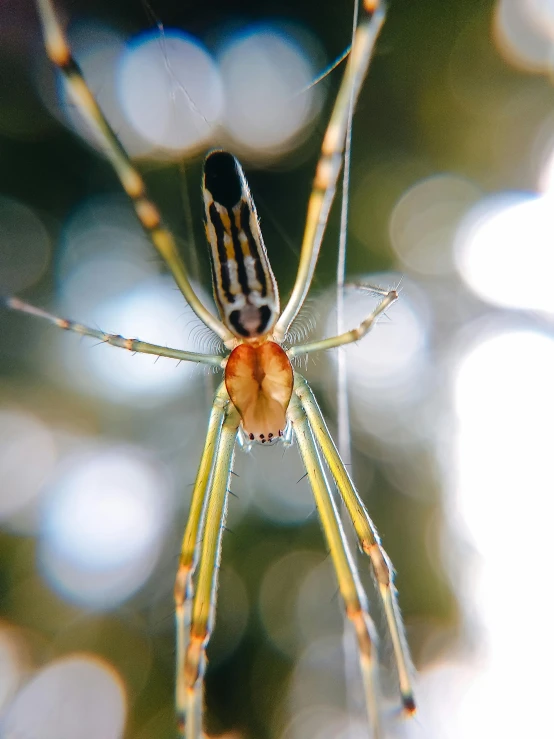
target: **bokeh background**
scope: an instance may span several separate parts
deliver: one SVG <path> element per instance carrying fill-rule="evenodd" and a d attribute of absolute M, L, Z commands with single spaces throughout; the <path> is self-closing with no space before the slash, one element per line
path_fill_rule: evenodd
<path fill-rule="evenodd" d="M 345 350 L 350 409 L 351 471 L 398 572 L 397 586 L 417 674 L 418 717 L 408 724 L 398 719 L 390 645 L 383 633 L 384 711 L 388 735 L 445 739 L 547 735 L 552 659 L 551 529 L 553 484 L 551 419 L 554 409 L 553 173 L 554 121 L 551 81 L 554 4 L 551 0 L 396 0 L 391 6 L 354 123 L 347 274 L 349 282 L 390 287 L 402 280 L 401 299 L 365 340 Z M 19 739 L 151 738 L 174 737 L 172 588 L 180 541 L 216 378 L 205 369 L 128 353 L 65 333 L 36 319 L 2 310 L 0 322 L 0 734 Z M 57 4 L 87 78 L 175 233 L 201 294 L 211 301 L 199 182 L 203 155 L 212 146 L 225 146 L 241 157 L 255 197 L 268 251 L 284 297 L 292 287 L 308 194 L 323 130 L 341 75 L 341 67 L 309 86 L 348 46 L 353 12 L 345 2 L 282 1 L 66 1 Z M 0 294 L 14 294 L 54 312 L 115 333 L 183 348 L 213 351 L 213 340 L 195 321 L 144 237 L 110 168 L 97 152 L 44 57 L 31 0 L 0 1 Z M 295 450 L 276 447 L 237 453 L 221 572 L 220 599 L 206 682 L 209 734 L 248 739 L 356 739 L 367 736 L 357 669 L 311 495 Z M 334 208 L 311 296 L 298 324 L 298 335 L 331 335 L 336 324 L 336 270 L 339 218 Z M 311 358 L 304 369 L 335 432 L 337 407 L 336 356 Z M 348 286 L 344 321 L 354 325 L 373 306 L 372 293 Z M 372 596 L 374 618 L 383 632 L 383 617 Z M 359 562 L 369 591 L 373 586 L 364 562 Z"/>

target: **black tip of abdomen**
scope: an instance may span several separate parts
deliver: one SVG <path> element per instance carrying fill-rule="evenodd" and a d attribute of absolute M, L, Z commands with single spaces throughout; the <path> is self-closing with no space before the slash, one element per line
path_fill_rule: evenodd
<path fill-rule="evenodd" d="M 240 200 L 243 194 L 242 171 L 240 165 L 234 156 L 227 152 L 220 150 L 216 150 L 207 155 L 204 165 L 204 186 L 211 194 L 215 202 L 220 204 L 230 211 Z"/>

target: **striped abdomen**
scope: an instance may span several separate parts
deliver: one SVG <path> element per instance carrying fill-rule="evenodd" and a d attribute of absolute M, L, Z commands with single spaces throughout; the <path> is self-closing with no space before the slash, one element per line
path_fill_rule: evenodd
<path fill-rule="evenodd" d="M 223 322 L 240 339 L 255 340 L 270 333 L 279 316 L 279 299 L 276 282 L 270 266 L 260 230 L 255 207 L 241 166 L 231 154 L 223 151 L 213 151 L 207 156 L 204 167 L 203 189 L 206 217 L 206 231 L 211 251 L 214 296 Z"/>

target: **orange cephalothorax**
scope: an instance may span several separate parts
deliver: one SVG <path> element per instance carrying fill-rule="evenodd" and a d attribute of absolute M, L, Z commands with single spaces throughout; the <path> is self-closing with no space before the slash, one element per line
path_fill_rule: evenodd
<path fill-rule="evenodd" d="M 259 345 L 241 344 L 230 353 L 225 369 L 225 384 L 231 400 L 241 415 L 243 428 L 251 440 L 266 442 L 282 436 L 286 423 L 286 413 L 293 387 L 293 371 L 289 360 L 282 348 L 274 342 L 267 341 Z"/>

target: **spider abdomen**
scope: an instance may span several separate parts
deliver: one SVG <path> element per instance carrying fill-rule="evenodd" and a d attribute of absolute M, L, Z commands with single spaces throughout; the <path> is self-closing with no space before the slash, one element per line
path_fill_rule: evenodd
<path fill-rule="evenodd" d="M 256 210 L 242 169 L 235 157 L 224 151 L 216 150 L 209 154 L 204 163 L 203 191 L 206 217 L 206 232 L 211 250 L 214 295 L 223 323 L 237 338 L 251 340 L 266 336 L 272 329 L 279 315 L 279 299 L 276 282 L 269 262 L 258 222 Z"/>
<path fill-rule="evenodd" d="M 292 392 L 293 384 L 293 371 L 290 361 L 282 348 L 274 342 L 268 340 L 258 345 L 242 344 L 236 347 L 230 354 L 225 369 L 225 382 L 231 401 L 240 413 L 244 430 L 250 439 L 265 443 L 283 435 L 286 424 L 286 412 Z"/>

